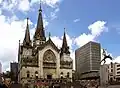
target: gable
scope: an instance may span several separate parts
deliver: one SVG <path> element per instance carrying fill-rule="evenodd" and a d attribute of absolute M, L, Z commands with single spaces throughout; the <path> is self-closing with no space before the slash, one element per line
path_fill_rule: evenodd
<path fill-rule="evenodd" d="M 47 42 L 42 45 L 42 47 L 38 47 L 39 50 L 43 50 L 42 49 L 49 45 L 50 46 L 58 52 L 61 50 L 59 49 L 58 49 L 56 45 L 53 43 L 51 39 L 50 38 Z"/>

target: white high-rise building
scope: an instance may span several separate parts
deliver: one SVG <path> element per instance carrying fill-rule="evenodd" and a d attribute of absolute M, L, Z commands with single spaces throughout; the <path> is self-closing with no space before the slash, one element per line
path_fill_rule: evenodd
<path fill-rule="evenodd" d="M 120 81 L 120 63 L 112 63 L 112 62 L 108 65 L 108 69 L 109 79 L 111 81 Z"/>

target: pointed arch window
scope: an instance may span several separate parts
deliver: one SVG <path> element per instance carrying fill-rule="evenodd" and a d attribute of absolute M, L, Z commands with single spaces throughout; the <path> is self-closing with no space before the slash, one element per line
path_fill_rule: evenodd
<path fill-rule="evenodd" d="M 36 71 L 35 73 L 35 77 L 37 80 L 38 76 L 38 71 Z"/>
<path fill-rule="evenodd" d="M 43 61 L 48 62 L 56 62 L 56 57 L 53 51 L 49 49 L 49 50 L 46 51 L 43 56 Z"/>
<path fill-rule="evenodd" d="M 68 71 L 67 74 L 67 78 L 69 78 L 70 73 Z"/>
<path fill-rule="evenodd" d="M 27 72 L 27 78 L 31 77 L 30 76 L 30 72 L 28 70 Z"/>
<path fill-rule="evenodd" d="M 61 75 L 61 80 L 63 77 L 63 72 L 61 72 L 60 77 Z"/>

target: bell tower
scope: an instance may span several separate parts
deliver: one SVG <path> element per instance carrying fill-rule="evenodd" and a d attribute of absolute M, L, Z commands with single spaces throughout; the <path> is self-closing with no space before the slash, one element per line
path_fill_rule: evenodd
<path fill-rule="evenodd" d="M 41 3 L 40 1 L 40 6 L 38 18 L 36 30 L 34 35 L 33 42 L 33 46 L 39 46 L 44 43 L 46 42 L 45 31 L 44 30 L 43 23 L 42 12 Z"/>

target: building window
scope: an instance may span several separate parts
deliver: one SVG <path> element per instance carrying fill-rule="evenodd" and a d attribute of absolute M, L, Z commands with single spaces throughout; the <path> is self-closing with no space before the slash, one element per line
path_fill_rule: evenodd
<path fill-rule="evenodd" d="M 63 75 L 63 72 L 61 72 L 61 75 Z"/>
<path fill-rule="evenodd" d="M 113 63 L 111 61 L 111 68 L 113 68 Z"/>
<path fill-rule="evenodd" d="M 120 67 L 120 63 L 119 65 L 116 66 L 119 67 Z"/>
<path fill-rule="evenodd" d="M 69 78 L 70 73 L 68 71 L 67 74 L 67 78 Z"/>
<path fill-rule="evenodd" d="M 120 68 L 117 68 L 117 70 L 120 70 Z"/>
<path fill-rule="evenodd" d="M 27 78 L 31 77 L 30 76 L 30 72 L 28 70 L 27 72 Z"/>
<path fill-rule="evenodd" d="M 61 72 L 60 77 L 61 75 L 61 80 L 63 77 L 63 72 Z"/>
<path fill-rule="evenodd" d="M 36 70 L 35 74 L 36 80 L 38 77 L 38 72 Z"/>
<path fill-rule="evenodd" d="M 120 70 L 119 72 L 116 73 L 119 74 L 120 74 Z"/>
<path fill-rule="evenodd" d="M 111 69 L 111 72 L 113 72 L 113 69 Z"/>

